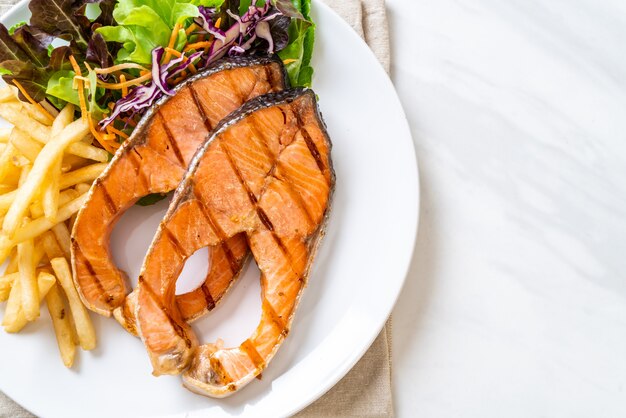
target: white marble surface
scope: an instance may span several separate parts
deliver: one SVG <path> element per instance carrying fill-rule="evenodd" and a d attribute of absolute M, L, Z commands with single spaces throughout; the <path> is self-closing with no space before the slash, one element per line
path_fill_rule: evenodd
<path fill-rule="evenodd" d="M 422 195 L 420 230 L 413 265 L 405 288 L 395 310 L 393 330 L 395 405 L 398 417 L 626 417 L 626 3 L 622 0 L 494 0 L 458 1 L 388 0 L 392 40 L 392 76 L 410 121 L 420 164 Z"/>

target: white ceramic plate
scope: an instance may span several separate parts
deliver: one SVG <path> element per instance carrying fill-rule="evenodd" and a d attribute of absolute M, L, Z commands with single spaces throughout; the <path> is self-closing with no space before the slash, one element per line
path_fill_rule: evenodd
<path fill-rule="evenodd" d="M 418 219 L 418 177 L 413 144 L 404 114 L 392 84 L 364 42 L 331 10 L 319 2 L 314 3 L 314 16 L 317 26 L 314 85 L 334 146 L 332 155 L 337 176 L 334 206 L 327 232 L 315 262 L 289 337 L 260 380 L 256 380 L 230 398 L 218 400 L 195 395 L 183 388 L 177 376 L 152 377 L 149 361 L 139 340 L 125 333 L 115 321 L 93 315 L 99 336 L 99 347 L 92 352 L 79 352 L 77 365 L 71 370 L 64 368 L 58 353 L 53 331 L 45 307 L 39 321 L 30 325 L 19 335 L 0 334 L 0 389 L 35 414 L 47 417 L 65 417 L 156 416 L 182 414 L 221 417 L 231 416 L 278 417 L 293 414 L 317 399 L 345 375 L 368 348 L 382 328 L 402 287 L 413 249 Z M 260 316 L 258 271 L 254 265 L 249 269 L 214 312 L 195 323 L 205 342 L 223 338 L 227 346 L 237 345 L 253 331 Z M 123 217 L 114 233 L 112 244 L 117 262 L 132 276 L 138 272 L 144 254 L 167 204 L 146 208 L 135 207 Z M 194 255 L 185 268 L 183 288 L 191 288 L 194 276 L 203 278 L 206 271 L 206 257 Z M 1 20 L 8 25 L 29 18 L 24 1 Z"/>

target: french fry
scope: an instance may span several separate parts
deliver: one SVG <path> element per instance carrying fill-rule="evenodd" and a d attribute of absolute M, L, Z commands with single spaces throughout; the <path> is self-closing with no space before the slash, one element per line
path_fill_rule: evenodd
<path fill-rule="evenodd" d="M 62 206 L 66 204 L 70 201 L 76 198 L 80 195 L 78 191 L 70 188 L 63 191 L 59 193 L 58 207 Z M 40 201 L 36 201 L 30 206 L 31 218 L 37 218 L 45 216 L 42 203 Z"/>
<path fill-rule="evenodd" d="M 8 298 L 12 287 L 14 282 L 19 279 L 19 273 L 12 273 L 0 277 L 0 302 L 6 301 Z"/>
<path fill-rule="evenodd" d="M 0 116 L 15 126 L 19 126 L 22 130 L 27 132 L 36 140 L 44 144 L 50 140 L 50 136 L 51 128 L 40 123 L 32 119 L 23 111 L 21 103 L 17 102 L 9 102 L 7 103 L 0 103 Z"/>
<path fill-rule="evenodd" d="M 70 250 L 71 246 L 71 235 L 65 223 L 61 222 L 52 227 L 52 231 L 54 234 L 67 260 L 71 260 L 71 254 Z"/>
<path fill-rule="evenodd" d="M 41 237 L 41 242 L 45 252 L 49 259 L 52 260 L 53 258 L 64 257 L 65 255 L 58 242 L 53 232 L 47 230 Z"/>
<path fill-rule="evenodd" d="M 69 171 L 77 169 L 93 163 L 93 162 L 81 157 L 76 156 L 68 153 L 66 153 L 62 160 L 62 168 L 70 168 L 62 173 L 70 172 Z"/>
<path fill-rule="evenodd" d="M 18 279 L 14 284 L 5 311 L 5 315 L 2 322 L 6 332 L 13 333 L 19 332 L 28 322 L 18 296 L 16 296 L 17 301 L 13 301 L 12 298 L 14 292 L 21 293 L 21 283 Z M 47 294 L 51 287 L 55 284 L 56 280 L 54 276 L 44 272 L 40 272 L 37 277 L 37 281 L 39 297 L 39 303 L 41 303 Z M 11 306 L 11 310 L 9 312 L 9 308 L 12 303 L 16 306 Z"/>
<path fill-rule="evenodd" d="M 89 191 L 91 187 L 91 185 L 86 183 L 78 183 L 74 188 L 79 194 L 83 194 Z"/>
<path fill-rule="evenodd" d="M 5 172 L 5 176 L 0 184 L 8 185 L 9 186 L 13 186 L 14 189 L 17 188 L 19 179 L 21 173 L 20 169 L 13 164 L 9 163 L 6 171 Z"/>
<path fill-rule="evenodd" d="M 44 217 L 33 220 L 17 230 L 12 241 L 14 245 L 19 243 L 27 239 L 34 238 L 51 229 L 53 226 L 70 218 L 70 216 L 78 211 L 83 204 L 87 196 L 83 194 L 59 208 L 57 216 L 53 222 L 48 220 Z"/>
<path fill-rule="evenodd" d="M 54 163 L 50 172 L 48 181 L 43 192 L 41 201 L 42 201 L 43 210 L 45 217 L 49 220 L 53 220 L 56 216 L 58 210 L 59 200 L 59 185 L 61 173 L 61 167 L 62 159 L 59 157 Z"/>
<path fill-rule="evenodd" d="M 78 142 L 70 145 L 67 149 L 67 153 L 90 160 L 101 162 L 107 162 L 109 158 L 109 153 L 104 149 L 95 147 L 91 145 L 82 142 Z"/>
<path fill-rule="evenodd" d="M 5 103 L 3 102 L 17 101 L 16 93 L 12 90 L 17 88 L 7 85 L 1 88 L 0 89 L 0 102 Z"/>
<path fill-rule="evenodd" d="M 62 175 L 60 181 L 60 190 L 66 189 L 80 183 L 91 182 L 100 175 L 107 165 L 106 163 L 97 163 L 70 172 Z M 14 190 L 14 191 L 1 195 L 0 196 L 0 213 L 7 210 L 13 203 L 18 192 Z"/>
<path fill-rule="evenodd" d="M 59 201 L 59 184 L 61 172 L 61 168 L 63 161 L 63 157 L 61 154 L 52 165 L 49 175 L 49 177 L 42 196 L 42 202 L 44 214 L 48 220 L 54 220 L 58 209 Z M 52 135 L 56 136 L 60 134 L 66 126 L 70 124 L 74 111 L 73 105 L 68 104 L 55 119 L 52 125 Z"/>
<path fill-rule="evenodd" d="M 80 118 L 66 127 L 62 132 L 45 145 L 35 162 L 32 169 L 23 185 L 18 189 L 13 203 L 6 214 L 2 227 L 3 234 L 11 238 L 19 226 L 21 220 L 33 199 L 37 194 L 42 184 L 46 178 L 46 175 L 54 161 L 61 156 L 66 146 L 81 139 L 89 131 L 89 127 L 87 123 Z"/>
<path fill-rule="evenodd" d="M 50 116 L 43 112 L 43 108 L 39 108 L 29 103 L 21 102 L 21 104 L 25 112 L 34 120 L 42 124 L 47 126 L 51 126 Z"/>
<path fill-rule="evenodd" d="M 24 166 L 28 165 L 32 165 L 32 163 L 29 159 L 24 156 L 20 154 L 19 154 L 12 156 L 11 162 L 13 165 L 21 169 Z"/>
<path fill-rule="evenodd" d="M 38 155 L 41 151 L 43 147 L 40 143 L 34 140 L 25 132 L 18 128 L 14 128 L 10 136 L 10 143 L 25 157 L 31 162 L 34 162 Z"/>
<path fill-rule="evenodd" d="M 56 224 L 67 220 L 80 209 L 86 199 L 87 194 L 83 194 L 60 208 L 54 221 L 47 220 L 43 217 L 35 219 L 17 230 L 13 239 L 9 239 L 6 234 L 0 234 L 0 263 L 3 263 L 7 258 L 12 247 L 27 239 L 33 239 L 52 228 Z"/>
<path fill-rule="evenodd" d="M 10 258 L 10 259 L 4 273 L 6 275 L 14 273 L 18 271 L 18 265 L 17 260 L 18 262 L 17 253 L 17 248 L 14 248 L 11 253 Z"/>
<path fill-rule="evenodd" d="M 46 301 L 48 310 L 53 323 L 58 346 L 63 362 L 66 367 L 71 368 L 75 359 L 76 351 L 76 346 L 73 340 L 73 329 L 61 291 L 55 283 L 46 296 Z"/>
<path fill-rule="evenodd" d="M 32 239 L 28 239 L 18 245 L 18 267 L 20 279 L 20 284 L 22 291 L 22 307 L 25 317 L 28 321 L 32 321 L 39 317 L 39 299 L 37 283 L 37 278 L 35 274 L 34 243 Z"/>
<path fill-rule="evenodd" d="M 84 350 L 90 350 L 96 347 L 96 337 L 94 328 L 88 313 L 80 298 L 74 285 L 69 264 L 65 258 L 59 257 L 51 260 L 52 267 L 68 298 L 70 308 L 75 325 L 80 345 Z"/>
<path fill-rule="evenodd" d="M 24 164 L 21 168 L 21 174 L 18 183 L 18 187 L 22 187 L 24 183 L 25 183 L 32 168 L 32 164 Z"/>
<path fill-rule="evenodd" d="M 41 239 L 36 239 L 38 240 L 34 240 L 34 246 L 33 257 L 34 265 L 37 269 L 47 257 L 44 247 L 41 244 Z"/>
<path fill-rule="evenodd" d="M 96 163 L 67 173 L 61 176 L 60 185 L 61 190 L 74 186 L 80 183 L 91 182 L 99 176 L 104 170 L 107 167 L 108 163 Z"/>
<path fill-rule="evenodd" d="M 8 143 L 13 127 L 0 127 L 0 143 Z M 1 89 L 0 91 L 0 97 L 1 95 Z"/>
<path fill-rule="evenodd" d="M 9 326 L 15 322 L 21 310 L 21 302 L 22 296 L 21 283 L 19 278 L 13 282 L 9 297 L 5 308 L 5 312 L 2 321 L 2 326 Z"/>
<path fill-rule="evenodd" d="M 9 174 L 14 167 L 11 162 L 14 156 L 17 155 L 17 150 L 14 146 L 9 143 L 5 148 L 0 155 L 0 181 L 4 181 L 4 180 Z"/>
<path fill-rule="evenodd" d="M 74 105 L 68 103 L 59 113 L 55 119 L 52 125 L 53 134 L 58 134 L 66 127 L 72 123 L 74 117 L 75 107 Z"/>

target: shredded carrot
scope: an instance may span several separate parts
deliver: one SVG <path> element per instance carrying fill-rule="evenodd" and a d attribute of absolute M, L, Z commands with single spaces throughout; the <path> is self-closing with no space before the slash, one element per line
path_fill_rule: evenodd
<path fill-rule="evenodd" d="M 165 49 L 167 53 L 169 53 L 174 56 L 178 58 L 182 56 L 182 54 L 178 51 L 172 48 L 166 47 Z"/>
<path fill-rule="evenodd" d="M 221 24 L 222 19 L 220 18 L 222 17 L 219 17 L 216 22 L 215 25 L 216 28 L 219 29 Z"/>
<path fill-rule="evenodd" d="M 140 76 L 142 77 L 147 75 L 152 73 L 151 72 L 147 70 L 143 71 L 140 71 Z"/>
<path fill-rule="evenodd" d="M 108 89 L 115 90 L 122 90 L 126 87 L 138 85 L 152 78 L 152 74 L 149 73 L 137 78 L 123 82 L 117 83 L 107 83 L 98 81 L 98 86 Z"/>
<path fill-rule="evenodd" d="M 131 118 L 122 118 L 121 121 L 128 125 L 130 125 L 132 127 L 136 127 L 137 125 L 137 123 Z"/>
<path fill-rule="evenodd" d="M 171 85 L 175 85 L 179 83 L 185 79 L 185 77 L 183 76 L 181 76 L 175 79 L 171 82 Z"/>
<path fill-rule="evenodd" d="M 193 74 L 196 74 L 197 72 L 197 70 L 193 63 L 190 63 L 189 67 L 189 71 Z"/>
<path fill-rule="evenodd" d="M 112 133 L 117 135 L 125 139 L 128 139 L 129 137 L 127 134 L 117 129 L 110 125 L 107 127 L 107 131 L 111 134 Z"/>
<path fill-rule="evenodd" d="M 150 72 L 143 66 L 138 64 L 132 63 L 123 63 L 125 64 L 120 64 L 110 67 L 104 69 L 100 68 L 96 68 L 95 71 L 98 74 L 108 74 L 110 73 L 127 69 L 138 69 L 143 71 Z"/>
<path fill-rule="evenodd" d="M 185 32 L 187 36 L 188 35 L 189 35 L 194 31 L 200 27 L 197 24 L 193 23 L 192 24 Z"/>
<path fill-rule="evenodd" d="M 114 154 L 116 149 L 119 148 L 119 143 L 117 143 L 116 139 L 118 138 L 113 134 L 101 134 L 99 142 L 102 147 L 107 151 L 113 154 Z"/>
<path fill-rule="evenodd" d="M 89 64 L 89 63 L 85 61 L 84 64 L 86 68 L 89 72 L 93 71 L 93 70 Z"/>
<path fill-rule="evenodd" d="M 50 122 L 54 122 L 54 117 L 39 103 L 34 100 L 26 91 L 22 85 L 21 83 L 14 79 L 13 82 L 22 94 L 28 101 L 42 112 Z"/>
<path fill-rule="evenodd" d="M 285 64 L 285 65 L 298 61 L 295 59 L 285 59 L 284 61 L 283 59 L 283 64 Z"/>
<path fill-rule="evenodd" d="M 171 49 L 175 49 L 174 48 L 178 35 L 178 33 L 180 29 L 180 23 L 177 22 L 173 28 L 167 48 Z M 172 54 L 168 52 L 167 51 L 163 61 L 164 63 L 168 63 L 170 61 Z"/>
<path fill-rule="evenodd" d="M 113 102 L 109 102 L 108 105 L 107 105 L 110 110 L 113 110 L 115 106 L 115 103 Z"/>
<path fill-rule="evenodd" d="M 77 83 L 77 87 L 79 99 L 79 103 L 81 111 L 81 117 L 91 119 L 88 114 L 86 103 L 84 95 L 84 86 L 83 81 L 79 79 L 74 81 Z M 78 77 L 82 77 L 82 72 L 80 68 L 73 55 L 70 55 L 69 59 L 75 73 Z M 93 125 L 90 121 L 90 130 Z M 95 134 L 94 137 L 98 138 Z"/>
<path fill-rule="evenodd" d="M 126 78 L 124 74 L 120 75 L 120 83 L 122 86 L 122 97 L 126 97 L 128 94 L 128 86 L 124 83 L 126 83 Z"/>
<path fill-rule="evenodd" d="M 202 41 L 204 42 L 200 42 L 189 44 L 182 50 L 185 52 L 192 50 L 203 49 L 201 48 L 209 47 L 212 43 L 212 41 Z"/>

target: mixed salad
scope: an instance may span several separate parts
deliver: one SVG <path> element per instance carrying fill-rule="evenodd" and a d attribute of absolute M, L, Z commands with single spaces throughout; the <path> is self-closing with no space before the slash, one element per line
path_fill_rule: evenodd
<path fill-rule="evenodd" d="M 310 17 L 310 0 L 31 0 L 29 6 L 32 15 L 29 22 L 22 22 L 9 28 L 0 24 L 0 73 L 5 81 L 20 89 L 20 99 L 43 107 L 52 115 L 69 102 L 81 109 L 81 116 L 88 119 L 91 132 L 101 147 L 113 154 L 130 134 L 141 116 L 160 97 L 173 94 L 172 87 L 224 56 L 236 56 L 254 54 L 277 54 L 284 61 L 292 86 L 309 86 L 313 75 L 311 64 L 315 28 Z"/>

